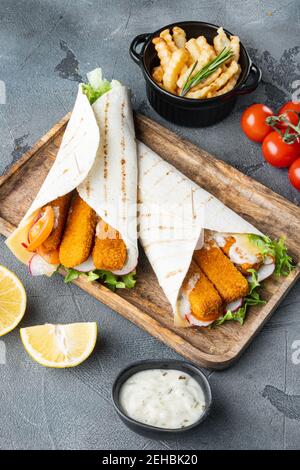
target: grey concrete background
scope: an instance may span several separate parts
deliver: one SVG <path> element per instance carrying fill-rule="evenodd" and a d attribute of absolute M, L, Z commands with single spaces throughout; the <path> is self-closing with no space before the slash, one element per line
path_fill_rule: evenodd
<path fill-rule="evenodd" d="M 18 264 L 1 240 L 0 262 L 15 271 L 25 284 L 30 302 L 21 327 L 48 322 L 99 321 L 99 339 L 96 351 L 86 363 L 72 370 L 51 370 L 40 367 L 29 359 L 20 342 L 18 329 L 3 338 L 6 349 L 6 365 L 0 365 L 0 449 L 268 449 L 300 449 L 300 364 L 294 364 L 292 358 L 293 348 L 300 339 L 300 323 L 299 316 L 300 294 L 298 285 L 291 291 L 272 318 L 236 365 L 224 372 L 206 372 L 210 377 L 215 405 L 210 416 L 195 436 L 173 442 L 163 441 L 155 442 L 133 434 L 119 420 L 114 412 L 110 397 L 111 384 L 118 371 L 129 362 L 142 358 L 176 358 L 175 353 L 115 313 L 74 287 L 64 285 L 62 279 L 29 278 L 27 270 Z M 0 79 L 6 83 L 7 103 L 0 105 L 0 167 L 1 173 L 72 107 L 78 82 L 92 68 L 101 64 L 108 78 L 116 77 L 132 88 L 134 108 L 171 128 L 175 127 L 163 121 L 147 104 L 141 72 L 128 56 L 128 44 L 136 34 L 151 31 L 173 21 L 196 19 L 223 25 L 240 36 L 263 71 L 263 81 L 256 93 L 240 100 L 233 114 L 223 122 L 208 129 L 175 128 L 176 132 L 216 155 L 294 202 L 299 202 L 299 194 L 288 183 L 286 171 L 281 171 L 264 164 L 259 146 L 251 143 L 244 137 L 239 127 L 240 112 L 253 101 L 265 102 L 276 109 L 283 101 L 291 97 L 293 81 L 300 79 L 299 28 L 300 5 L 298 0 L 263 1 L 179 0 L 162 1 L 146 0 L 122 1 L 72 0 L 0 0 Z"/>

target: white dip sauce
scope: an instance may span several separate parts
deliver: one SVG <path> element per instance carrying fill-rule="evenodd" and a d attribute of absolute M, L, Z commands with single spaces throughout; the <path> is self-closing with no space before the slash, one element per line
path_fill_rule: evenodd
<path fill-rule="evenodd" d="M 179 370 L 155 369 L 149 369 L 135 374 L 125 381 L 120 390 L 120 403 L 126 415 L 140 422 L 157 427 L 162 428 L 176 429 L 186 427 L 196 422 L 204 412 L 205 406 L 205 398 L 201 387 L 197 381 L 189 375 Z"/>

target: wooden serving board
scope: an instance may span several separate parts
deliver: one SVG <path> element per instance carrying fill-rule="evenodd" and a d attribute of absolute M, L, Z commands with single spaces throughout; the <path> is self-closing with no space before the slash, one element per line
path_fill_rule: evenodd
<path fill-rule="evenodd" d="M 292 256 L 298 264 L 296 269 L 287 277 L 273 278 L 264 282 L 263 296 L 267 301 L 266 305 L 250 309 L 244 327 L 235 322 L 229 322 L 214 329 L 200 329 L 194 328 L 182 329 L 174 327 L 171 309 L 142 250 L 140 256 L 137 272 L 138 282 L 133 290 L 123 290 L 113 293 L 105 287 L 96 282 L 90 283 L 82 279 L 74 281 L 78 286 L 163 342 L 188 359 L 202 366 L 214 369 L 220 369 L 229 366 L 245 349 L 300 275 L 300 246 L 299 242 L 300 224 L 300 209 L 296 206 L 240 172 L 147 118 L 137 114 L 135 118 L 137 137 L 190 178 L 216 196 L 231 208 L 271 237 L 286 236 L 286 242 Z M 66 124 L 71 115 L 67 115 L 33 146 L 0 180 L 0 232 L 6 236 L 16 227 L 37 193 L 56 156 Z"/>

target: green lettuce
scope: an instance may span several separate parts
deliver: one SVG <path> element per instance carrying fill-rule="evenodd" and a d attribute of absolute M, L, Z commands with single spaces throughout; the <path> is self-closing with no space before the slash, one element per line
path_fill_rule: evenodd
<path fill-rule="evenodd" d="M 120 83 L 114 80 L 110 83 L 107 79 L 103 78 L 101 68 L 97 68 L 87 74 L 88 80 L 88 84 L 82 84 L 82 89 L 84 93 L 87 97 L 91 105 L 99 98 L 106 93 L 111 90 L 112 86 Z"/>
<path fill-rule="evenodd" d="M 105 79 L 103 79 L 101 84 L 100 84 L 98 88 L 95 89 L 91 84 L 84 84 L 82 85 L 83 91 L 86 95 L 89 100 L 90 104 L 92 104 L 100 97 L 111 89 L 111 85 L 109 81 Z"/>
<path fill-rule="evenodd" d="M 96 269 L 85 273 L 77 270 L 73 268 L 64 268 L 67 272 L 63 282 L 67 283 L 71 282 L 77 279 L 81 275 L 85 276 L 89 282 L 98 280 L 102 281 L 110 290 L 114 291 L 117 289 L 130 289 L 134 287 L 136 283 L 136 272 L 134 271 L 128 274 L 120 276 L 114 274 L 109 271 Z"/>
<path fill-rule="evenodd" d="M 247 310 L 249 306 L 254 305 L 265 304 L 267 301 L 262 300 L 257 290 L 260 287 L 260 283 L 258 281 L 257 272 L 253 269 L 249 269 L 248 272 L 251 273 L 251 279 L 249 282 L 249 293 L 244 299 L 243 305 L 235 312 L 228 311 L 222 316 L 217 319 L 211 326 L 214 327 L 222 324 L 226 321 L 236 321 L 243 325 L 246 315 Z"/>
<path fill-rule="evenodd" d="M 277 240 L 272 240 L 268 237 L 251 234 L 249 238 L 258 248 L 263 257 L 270 256 L 275 257 L 275 273 L 278 277 L 280 275 L 287 276 L 294 268 L 291 256 L 288 255 L 284 237 L 282 237 Z"/>

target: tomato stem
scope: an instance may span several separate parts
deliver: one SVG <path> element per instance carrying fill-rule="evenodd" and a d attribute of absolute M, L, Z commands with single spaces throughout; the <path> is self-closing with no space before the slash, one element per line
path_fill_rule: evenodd
<path fill-rule="evenodd" d="M 288 144 L 292 144 L 296 141 L 299 141 L 300 137 L 300 117 L 298 112 L 291 110 L 290 112 L 295 113 L 298 117 L 298 121 L 297 125 L 292 124 L 286 117 L 284 113 L 278 116 L 270 116 L 266 118 L 266 123 L 274 130 L 281 135 L 283 141 Z M 277 125 L 281 123 L 286 123 L 288 128 L 283 132 Z M 295 132 L 291 132 L 291 128 L 293 131 Z"/>

